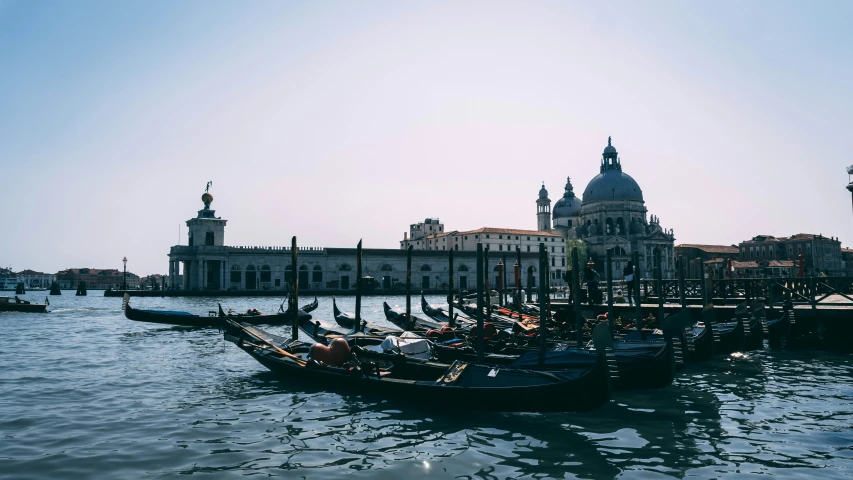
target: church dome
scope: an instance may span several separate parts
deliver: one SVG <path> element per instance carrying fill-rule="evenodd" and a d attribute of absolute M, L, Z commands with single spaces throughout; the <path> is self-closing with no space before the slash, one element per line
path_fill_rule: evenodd
<path fill-rule="evenodd" d="M 538 194 L 540 200 L 544 200 L 548 198 L 548 192 L 545 187 L 543 182 L 543 184 Z"/>
<path fill-rule="evenodd" d="M 594 177 L 589 183 L 583 193 L 583 204 L 587 204 L 593 202 L 611 200 L 623 200 L 643 202 L 643 197 L 641 189 L 635 180 L 629 175 L 617 169 L 608 169 Z"/>
<path fill-rule="evenodd" d="M 552 213 L 554 219 L 579 216 L 580 214 L 581 201 L 574 194 L 570 178 L 567 178 L 564 196 L 558 200 L 553 208 Z"/>

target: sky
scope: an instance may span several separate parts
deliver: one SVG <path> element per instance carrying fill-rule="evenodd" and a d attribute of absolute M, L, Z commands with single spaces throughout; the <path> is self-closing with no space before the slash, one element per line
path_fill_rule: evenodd
<path fill-rule="evenodd" d="M 186 220 L 195 216 L 208 180 L 217 216 L 227 219 L 226 245 L 288 246 L 294 234 L 302 246 L 345 247 L 396 248 L 410 224 L 438 216 L 449 231 L 493 227 L 536 229 L 536 196 L 543 180 L 555 203 L 569 175 L 578 195 L 597 172 L 608 135 L 621 155 L 623 170 L 640 183 L 648 209 L 682 243 L 733 244 L 760 234 L 821 233 L 853 246 L 853 213 L 846 185 L 853 102 L 849 81 L 853 76 L 853 2 L 715 1 L 425 1 L 301 2 L 189 0 L 109 1 L 0 0 L 0 184 L 4 214 L 0 226 L 0 266 L 51 272 L 74 267 L 120 268 L 126 255 L 129 270 L 139 274 L 167 273 L 169 246 L 187 243 Z"/>

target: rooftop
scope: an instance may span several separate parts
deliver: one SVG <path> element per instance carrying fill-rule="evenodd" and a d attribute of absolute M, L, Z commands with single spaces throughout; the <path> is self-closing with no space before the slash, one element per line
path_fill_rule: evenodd
<path fill-rule="evenodd" d="M 735 246 L 717 245 L 689 244 L 682 244 L 675 247 L 676 248 L 694 248 L 709 253 L 722 253 L 735 254 L 739 253 L 739 249 Z"/>

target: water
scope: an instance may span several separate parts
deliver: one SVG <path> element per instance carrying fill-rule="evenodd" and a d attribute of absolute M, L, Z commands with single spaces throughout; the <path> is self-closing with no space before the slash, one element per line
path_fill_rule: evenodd
<path fill-rule="evenodd" d="M 618 392 L 609 405 L 588 414 L 502 414 L 418 409 L 372 397 L 325 392 L 277 378 L 235 346 L 224 341 L 217 329 L 192 329 L 126 321 L 122 315 L 119 298 L 105 298 L 93 290 L 88 297 L 53 296 L 49 315 L 0 313 L 0 478 L 158 478 L 187 474 L 223 476 L 261 474 L 265 476 L 323 478 L 349 474 L 374 478 L 400 478 L 411 475 L 445 478 L 579 478 L 749 477 L 761 474 L 793 478 L 840 478 L 853 476 L 853 363 L 851 357 L 824 353 L 767 350 L 718 358 L 687 368 L 670 388 L 639 392 Z M 135 298 L 132 303 L 139 308 L 182 309 L 202 314 L 215 308 L 217 298 Z M 281 298 L 221 298 L 224 307 L 243 312 L 250 307 L 276 312 Z M 380 297 L 364 298 L 364 318 L 384 324 Z M 331 319 L 331 298 L 321 298 L 315 319 Z M 342 310 L 353 310 L 352 297 L 338 299 Z M 28 300 L 43 301 L 44 291 L 25 295 Z M 270 327 L 273 333 L 289 334 L 287 327 Z M 404 305 L 405 299 L 393 296 L 388 303 Z"/>

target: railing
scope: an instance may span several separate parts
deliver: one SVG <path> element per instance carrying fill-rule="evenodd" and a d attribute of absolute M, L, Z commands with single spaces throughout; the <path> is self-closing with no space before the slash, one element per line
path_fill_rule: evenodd
<path fill-rule="evenodd" d="M 808 304 L 815 308 L 818 304 L 845 306 L 853 306 L 853 277 L 783 277 L 774 278 L 713 279 L 708 281 L 700 279 L 684 279 L 684 296 L 688 303 L 696 303 L 697 299 L 744 301 L 761 300 L 768 304 L 780 303 L 789 298 L 793 304 Z M 657 281 L 653 279 L 641 279 L 641 297 L 644 302 L 656 302 L 659 296 L 663 296 L 665 301 L 676 302 L 680 301 L 679 281 L 671 279 Z M 845 301 L 838 301 L 840 295 Z"/>

